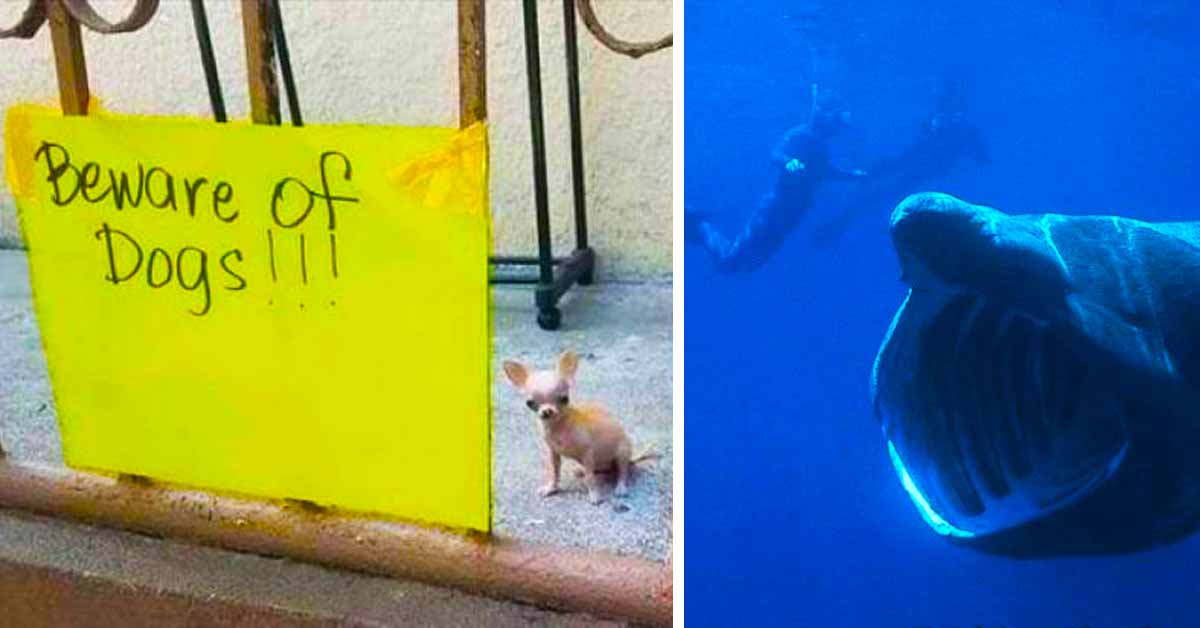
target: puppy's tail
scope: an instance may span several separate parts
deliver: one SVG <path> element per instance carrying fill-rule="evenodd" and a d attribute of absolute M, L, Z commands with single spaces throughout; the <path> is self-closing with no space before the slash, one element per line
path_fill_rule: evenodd
<path fill-rule="evenodd" d="M 636 464 L 660 459 L 663 457 L 662 454 L 654 449 L 653 445 L 646 448 L 643 452 L 630 459 L 630 464 Z"/>

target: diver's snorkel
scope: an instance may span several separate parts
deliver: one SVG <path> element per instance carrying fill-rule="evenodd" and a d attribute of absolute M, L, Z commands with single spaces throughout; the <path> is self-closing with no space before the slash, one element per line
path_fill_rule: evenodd
<path fill-rule="evenodd" d="M 817 112 L 818 108 L 817 103 L 819 88 L 818 84 L 813 83 L 810 90 L 811 94 L 810 101 L 810 111 L 808 121 L 811 129 L 813 124 L 816 120 Z"/>

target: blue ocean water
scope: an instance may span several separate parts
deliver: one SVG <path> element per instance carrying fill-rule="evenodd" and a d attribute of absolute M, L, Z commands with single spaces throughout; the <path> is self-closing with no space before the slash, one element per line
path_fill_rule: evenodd
<path fill-rule="evenodd" d="M 891 319 L 906 292 L 887 230 L 887 217 L 902 193 L 846 213 L 837 201 L 863 182 L 839 184 L 821 194 L 780 251 L 756 272 L 736 274 L 717 273 L 703 248 L 685 246 L 686 620 L 694 626 L 945 627 L 1200 627 L 1200 534 L 1163 548 L 1126 555 L 1025 560 L 989 555 L 949 544 L 923 522 L 895 476 L 868 394 L 870 367 Z M 955 76 L 965 87 L 965 114 L 984 136 L 991 162 L 983 166 L 967 161 L 911 191 L 936 190 L 1011 213 L 1113 214 L 1153 221 L 1200 219 L 1200 4 L 1187 0 L 948 1 L 752 2 L 688 1 L 685 10 L 685 204 L 708 211 L 727 234 L 740 227 L 774 179 L 768 153 L 779 135 L 808 116 L 812 82 L 836 91 L 853 113 L 853 127 L 833 144 L 837 160 L 856 167 L 904 148 L 935 105 L 938 77 Z"/>

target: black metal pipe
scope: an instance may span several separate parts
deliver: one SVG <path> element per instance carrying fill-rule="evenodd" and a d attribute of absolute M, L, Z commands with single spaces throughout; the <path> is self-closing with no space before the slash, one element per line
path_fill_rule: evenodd
<path fill-rule="evenodd" d="M 540 65 L 539 35 L 536 0 L 523 0 L 526 58 L 530 113 L 538 244 L 540 264 L 539 275 L 542 284 L 551 284 L 553 280 L 553 270 L 548 199 Z"/>
<path fill-rule="evenodd" d="M 519 285 L 540 284 L 539 277 L 533 276 L 502 275 L 490 276 L 490 283 L 496 285 Z"/>
<path fill-rule="evenodd" d="M 489 258 L 489 262 L 494 265 L 539 265 L 541 262 L 540 258 L 535 256 L 493 256 Z M 553 264 L 561 264 L 567 258 L 555 257 L 551 259 Z"/>
<path fill-rule="evenodd" d="M 593 272 L 595 259 L 593 249 L 587 248 L 574 250 L 571 255 L 559 268 L 553 283 L 547 286 L 539 284 L 535 300 L 540 307 L 544 305 L 552 306 L 576 283 L 586 275 Z"/>
<path fill-rule="evenodd" d="M 193 16 L 194 28 L 199 45 L 202 64 L 207 84 L 211 106 L 215 120 L 220 123 L 226 122 L 227 118 L 210 32 L 203 0 L 191 0 L 191 8 Z"/>
<path fill-rule="evenodd" d="M 279 0 L 270 0 L 270 7 L 273 33 L 280 63 L 280 67 L 293 126 L 299 126 L 303 125 L 297 94 L 284 27 L 282 20 Z"/>
<path fill-rule="evenodd" d="M 566 69 L 568 84 L 568 95 L 573 193 L 576 240 L 576 246 L 579 250 L 587 247 L 586 203 L 581 122 L 578 52 L 576 30 L 576 14 L 574 0 L 563 0 Z"/>

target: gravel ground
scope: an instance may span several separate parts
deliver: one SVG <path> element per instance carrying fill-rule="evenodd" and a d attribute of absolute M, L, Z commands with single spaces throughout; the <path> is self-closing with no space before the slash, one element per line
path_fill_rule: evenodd
<path fill-rule="evenodd" d="M 0 442 L 8 455 L 16 459 L 62 463 L 61 446 L 45 360 L 31 303 L 25 254 L 21 251 L 0 250 Z"/>
<path fill-rule="evenodd" d="M 521 289 L 494 290 L 494 526 L 498 534 L 536 542 L 599 549 L 665 561 L 670 548 L 672 509 L 671 423 L 672 419 L 671 285 L 667 283 L 611 284 L 573 289 L 563 301 L 563 330 L 545 333 L 535 325 L 532 292 Z M 573 398 L 600 401 L 623 422 L 638 452 L 650 448 L 664 455 L 660 460 L 639 466 L 626 498 L 610 499 L 599 506 L 588 503 L 582 480 L 574 476 L 575 465 L 564 460 L 562 493 L 543 499 L 536 491 L 544 483 L 543 446 L 536 421 L 502 374 L 499 362 L 512 357 L 543 368 L 553 364 L 560 352 L 570 347 L 582 356 Z M 0 442 L 12 458 L 61 464 L 62 456 L 51 392 L 30 299 L 25 256 L 21 251 L 0 250 Z"/>

